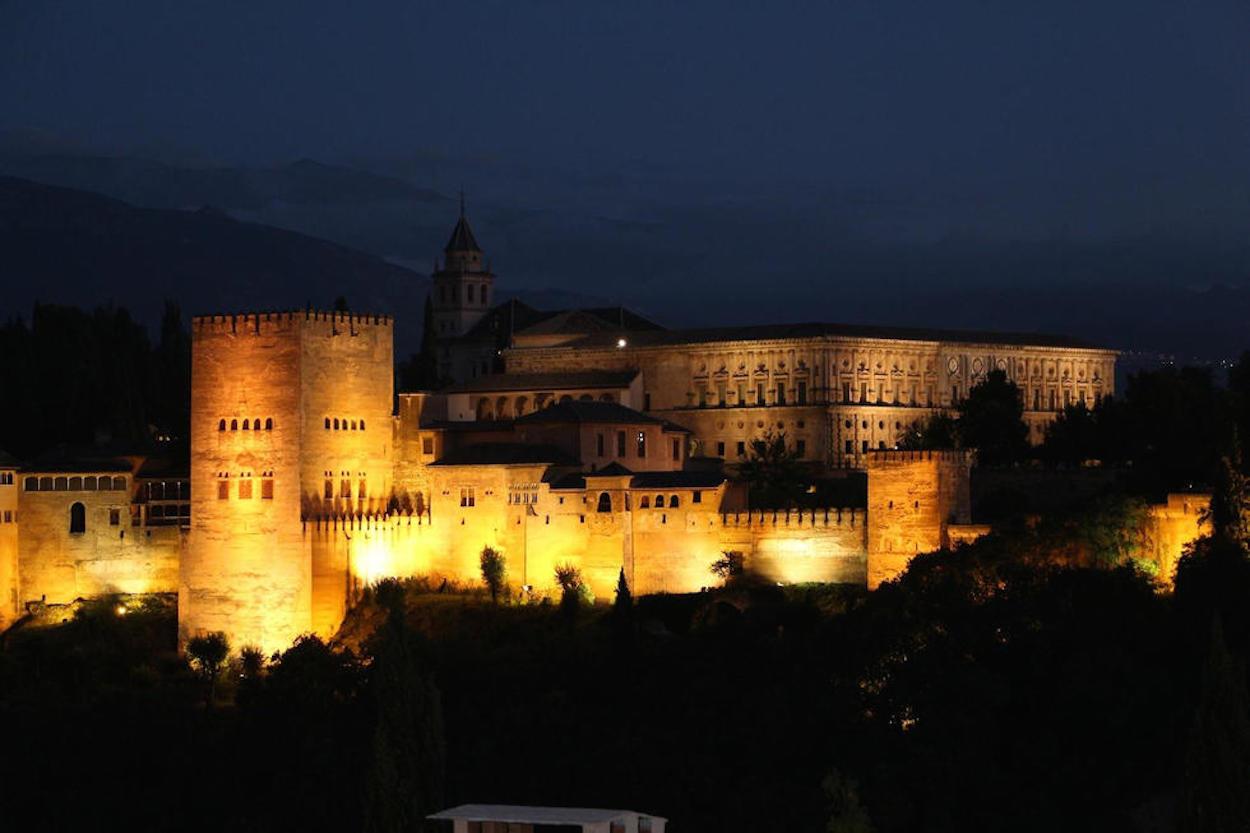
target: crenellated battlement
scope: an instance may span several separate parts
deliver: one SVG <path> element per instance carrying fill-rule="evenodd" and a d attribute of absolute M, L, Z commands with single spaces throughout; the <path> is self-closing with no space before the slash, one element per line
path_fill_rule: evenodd
<path fill-rule="evenodd" d="M 930 462 L 944 462 L 958 465 L 971 464 L 973 452 L 967 449 L 908 450 L 894 449 L 868 450 L 866 457 L 868 466 L 878 465 L 919 463 Z"/>
<path fill-rule="evenodd" d="M 721 525 L 726 528 L 740 528 L 744 529 L 765 528 L 839 527 L 854 528 L 863 527 L 866 517 L 866 511 L 862 509 L 826 507 L 822 508 L 802 510 L 763 510 L 739 513 L 721 513 Z"/>
<path fill-rule="evenodd" d="M 393 319 L 390 315 L 334 311 L 310 310 L 300 311 L 270 311 L 192 316 L 191 323 L 193 334 L 225 334 L 240 335 L 255 334 L 259 335 L 276 332 L 289 332 L 294 325 L 304 322 L 314 325 L 323 325 L 331 329 L 340 328 L 352 333 L 356 328 L 373 327 L 393 327 Z"/>

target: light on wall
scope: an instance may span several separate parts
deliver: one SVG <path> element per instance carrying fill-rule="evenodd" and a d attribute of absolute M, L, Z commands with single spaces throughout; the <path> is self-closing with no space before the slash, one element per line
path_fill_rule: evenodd
<path fill-rule="evenodd" d="M 627 346 L 627 340 L 623 337 L 618 339 L 616 344 L 618 348 L 623 348 Z"/>

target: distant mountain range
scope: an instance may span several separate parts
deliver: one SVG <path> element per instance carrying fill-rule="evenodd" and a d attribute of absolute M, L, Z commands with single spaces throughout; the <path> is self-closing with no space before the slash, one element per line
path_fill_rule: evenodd
<path fill-rule="evenodd" d="M 8 315 L 26 314 L 36 301 L 86 306 L 113 302 L 131 309 L 141 320 L 154 321 L 166 299 L 177 301 L 186 314 L 331 306 L 340 295 L 356 310 L 396 314 L 398 327 L 419 328 L 429 278 L 376 256 L 291 231 L 239 221 L 216 209 L 184 210 L 140 208 L 101 195 L 0 176 L 0 273 L 5 290 L 1 310 Z M 404 343 L 416 341 L 411 332 L 404 337 Z"/>
<path fill-rule="evenodd" d="M 430 265 L 441 252 L 458 210 L 456 189 L 468 187 L 470 218 L 498 278 L 496 298 L 517 297 L 541 308 L 626 305 L 670 327 L 811 321 L 1065 333 L 1137 353 L 1145 365 L 1171 354 L 1182 361 L 1231 359 L 1250 346 L 1250 239 L 1215 229 L 1162 227 L 1133 233 L 1039 235 L 1035 229 L 960 232 L 985 219 L 983 207 L 925 199 L 921 193 L 865 189 L 736 190 L 731 184 L 681 178 L 681 174 L 634 172 L 598 176 L 521 167 L 497 160 L 358 160 L 348 167 L 309 160 L 265 167 L 212 164 L 166 155 L 159 161 L 132 153 L 113 156 L 47 140 L 6 142 L 0 135 L 0 173 L 108 195 L 129 205 L 77 192 L 48 192 L 37 201 L 46 239 L 33 249 L 29 227 L 18 244 L 9 237 L 28 219 L 11 194 L 0 212 L 0 269 L 38 278 L 0 296 L 0 315 L 25 312 L 35 297 L 85 304 L 114 298 L 150 321 L 143 308 L 173 295 L 189 312 L 232 307 L 327 305 L 343 294 L 354 307 L 396 313 L 400 351 L 415 349 Z M 118 240 L 102 240 L 116 225 Z"/>

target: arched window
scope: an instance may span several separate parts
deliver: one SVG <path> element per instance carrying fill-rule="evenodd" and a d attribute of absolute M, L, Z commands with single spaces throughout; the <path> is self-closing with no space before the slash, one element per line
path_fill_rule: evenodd
<path fill-rule="evenodd" d="M 612 505 L 611 496 L 606 492 L 604 492 L 599 495 L 598 502 L 597 511 L 601 513 L 608 513 L 612 511 Z"/>
<path fill-rule="evenodd" d="M 365 430 L 365 421 L 362 419 L 360 422 L 360 430 Z"/>
<path fill-rule="evenodd" d="M 39 479 L 33 476 L 25 478 L 25 491 L 31 492 L 35 491 L 39 491 Z"/>
<path fill-rule="evenodd" d="M 350 423 L 350 429 L 353 430 L 357 430 L 357 423 L 355 420 L 351 420 Z"/>
<path fill-rule="evenodd" d="M 494 418 L 490 400 L 484 397 L 479 400 L 477 407 L 477 421 L 490 420 Z"/>
<path fill-rule="evenodd" d="M 594 401 L 593 395 L 589 394 L 584 394 L 579 397 L 579 401 L 583 401 L 587 402 Z"/>
<path fill-rule="evenodd" d="M 250 427 L 248 419 L 244 419 L 242 423 L 242 430 L 248 431 Z"/>
<path fill-rule="evenodd" d="M 605 393 L 600 396 L 600 401 L 605 402 L 611 403 L 616 401 L 612 393 Z"/>
<path fill-rule="evenodd" d="M 75 502 L 70 506 L 69 534 L 81 534 L 85 532 L 86 526 L 86 512 L 84 504 L 80 502 Z"/>
<path fill-rule="evenodd" d="M 561 396 L 559 400 L 559 404 L 564 404 L 571 403 L 573 400 L 572 396 L 567 394 Z"/>
<path fill-rule="evenodd" d="M 252 426 L 253 430 L 261 430 L 261 420 L 258 418 L 253 418 L 252 422 Z"/>
<path fill-rule="evenodd" d="M 340 419 L 336 418 L 333 421 L 333 426 L 334 430 L 339 430 L 339 420 Z"/>
<path fill-rule="evenodd" d="M 650 507 L 650 499 L 646 496 L 642 496 L 640 502 L 639 507 L 642 509 L 646 509 Z"/>
<path fill-rule="evenodd" d="M 57 476 L 54 481 L 54 491 L 68 491 L 68 479 L 64 476 Z"/>
<path fill-rule="evenodd" d="M 342 430 L 347 430 L 348 426 L 348 421 L 344 418 L 340 418 L 340 426 Z"/>
<path fill-rule="evenodd" d="M 226 427 L 226 422 L 224 418 L 219 421 L 219 431 L 225 431 Z"/>
<path fill-rule="evenodd" d="M 125 477 L 114 477 L 112 480 L 112 484 L 113 490 L 120 491 L 124 491 L 126 487 Z"/>
<path fill-rule="evenodd" d="M 679 495 L 672 495 L 669 500 L 669 508 L 678 508 L 680 504 Z"/>
<path fill-rule="evenodd" d="M 656 495 L 654 504 L 655 508 L 664 508 L 664 495 Z"/>
<path fill-rule="evenodd" d="M 94 476 L 88 476 L 84 478 L 83 484 L 83 488 L 88 491 L 97 491 L 97 478 Z"/>
<path fill-rule="evenodd" d="M 42 476 L 39 481 L 39 491 L 53 491 L 53 478 L 50 476 Z"/>
<path fill-rule="evenodd" d="M 528 398 L 524 396 L 518 396 L 515 402 L 514 413 L 517 417 L 523 416 L 527 413 L 528 403 Z"/>
<path fill-rule="evenodd" d="M 237 419 L 231 419 L 230 429 L 233 431 L 238 430 L 238 423 Z"/>
<path fill-rule="evenodd" d="M 273 418 L 266 418 L 265 423 L 265 430 L 272 430 L 273 426 Z"/>
<path fill-rule="evenodd" d="M 70 491 L 83 491 L 83 485 L 82 478 L 78 476 L 70 477 L 68 487 Z"/>
<path fill-rule="evenodd" d="M 331 428 L 331 419 L 327 416 L 324 421 L 324 426 L 327 431 Z"/>

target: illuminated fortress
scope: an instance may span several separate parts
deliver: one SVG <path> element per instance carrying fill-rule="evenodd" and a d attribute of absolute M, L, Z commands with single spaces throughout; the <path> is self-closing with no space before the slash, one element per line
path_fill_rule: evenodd
<path fill-rule="evenodd" d="M 556 564 L 575 564 L 597 598 L 609 598 L 621 570 L 635 593 L 690 592 L 716 583 L 709 566 L 725 551 L 740 552 L 750 570 L 777 582 L 832 581 L 876 585 L 903 570 L 911 556 L 975 538 L 986 530 L 970 524 L 968 453 L 894 451 L 901 432 L 923 416 L 948 410 L 993 368 L 1004 370 L 1021 389 L 1034 441 L 1067 402 L 1096 402 L 1114 391 L 1115 353 L 1057 337 L 820 325 L 669 331 L 625 309 L 538 311 L 516 301 L 494 305 L 494 279 L 463 215 L 434 274 L 432 293 L 440 375 L 452 383 L 436 392 L 395 392 L 392 320 L 386 316 L 304 311 L 194 317 L 189 467 L 178 471 L 141 458 L 74 460 L 32 468 L 0 457 L 0 624 L 30 610 L 109 593 L 177 593 L 181 636 L 224 630 L 234 644 L 280 650 L 301 633 L 333 634 L 364 586 L 383 577 L 426 575 L 478 583 L 480 552 L 488 545 L 505 554 L 510 585 L 535 595 L 552 594 Z M 784 432 L 793 450 L 818 474 L 867 470 L 867 506 L 755 511 L 734 472 L 750 441 L 768 431 Z M 1201 499 L 1176 497 L 1153 513 L 1155 558 L 1167 574 L 1182 545 L 1197 534 Z"/>

